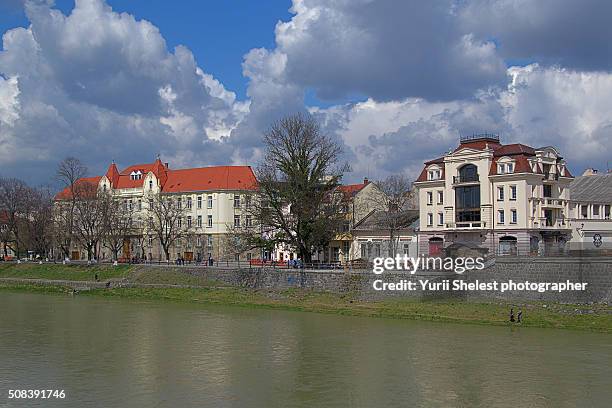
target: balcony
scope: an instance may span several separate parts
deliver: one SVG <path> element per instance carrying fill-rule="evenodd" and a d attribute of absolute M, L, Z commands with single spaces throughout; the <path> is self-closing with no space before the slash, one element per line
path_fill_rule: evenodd
<path fill-rule="evenodd" d="M 482 221 L 472 221 L 468 222 L 464 222 L 446 223 L 445 225 L 445 229 L 462 230 L 469 230 L 486 228 L 486 222 Z"/>
<path fill-rule="evenodd" d="M 561 209 L 565 208 L 566 200 L 562 199 L 546 197 L 541 200 L 541 206 L 544 207 Z"/>
<path fill-rule="evenodd" d="M 538 224 L 534 225 L 536 229 L 537 228 L 546 229 L 568 229 L 570 228 L 569 224 L 569 220 L 561 219 L 562 218 L 554 219 L 544 217 L 540 217 L 535 219 L 538 220 Z"/>
<path fill-rule="evenodd" d="M 470 176 L 469 177 L 453 176 L 453 184 L 460 184 L 475 183 L 479 183 L 479 176 L 477 173 L 476 175 Z"/>

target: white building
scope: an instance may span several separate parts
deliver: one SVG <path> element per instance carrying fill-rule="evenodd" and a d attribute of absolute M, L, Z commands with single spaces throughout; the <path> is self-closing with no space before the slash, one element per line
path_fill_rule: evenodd
<path fill-rule="evenodd" d="M 419 253 L 435 255 L 451 245 L 466 246 L 488 254 L 515 254 L 522 255 L 566 251 L 566 243 L 571 237 L 571 228 L 569 222 L 569 185 L 573 178 L 559 152 L 553 147 L 534 148 L 521 144 L 502 145 L 497 136 L 485 134 L 461 138 L 459 146 L 453 151 L 439 158 L 427 162 L 415 184 L 418 189 L 420 214 Z"/>
<path fill-rule="evenodd" d="M 585 175 L 575 178 L 570 185 L 570 215 L 572 227 L 572 234 L 571 249 L 599 253 L 603 252 L 608 253 L 612 252 L 612 221 L 611 217 L 612 197 L 612 174 L 598 174 L 592 171 L 586 171 Z"/>
<path fill-rule="evenodd" d="M 123 200 L 124 204 L 134 211 L 136 217 L 142 220 L 148 220 L 147 212 L 154 195 L 161 194 L 171 196 L 185 211 L 184 217 L 180 220 L 182 227 L 187 231 L 186 238 L 178 239 L 171 251 L 171 259 L 183 258 L 188 261 L 212 258 L 218 261 L 227 259 L 236 260 L 234 255 L 225 250 L 224 242 L 228 235 L 228 227 L 234 226 L 249 225 L 253 221 L 245 209 L 250 204 L 257 187 L 257 181 L 250 166 L 215 166 L 199 168 L 178 169 L 174 170 L 157 159 L 154 163 L 133 165 L 128 167 L 120 172 L 114 163 L 110 165 L 105 175 L 87 178 L 80 181 L 97 184 L 99 191 L 111 192 L 116 199 Z M 137 237 L 127 240 L 124 246 L 122 257 L 127 259 L 144 253 L 148 260 L 163 260 L 163 250 L 154 235 L 144 227 L 140 230 L 147 238 L 143 240 Z M 71 259 L 84 259 L 85 254 L 76 245 L 71 251 Z M 56 200 L 68 199 L 71 191 L 67 188 L 56 196 Z M 102 258 L 110 258 L 110 253 L 101 248 L 100 253 Z M 246 260 L 259 254 L 246 253 L 242 255 Z"/>

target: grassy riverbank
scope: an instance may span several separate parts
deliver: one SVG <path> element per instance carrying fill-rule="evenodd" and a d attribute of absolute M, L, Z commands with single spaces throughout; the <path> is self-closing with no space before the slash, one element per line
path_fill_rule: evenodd
<path fill-rule="evenodd" d="M 508 325 L 508 312 L 511 307 L 523 309 L 524 321 L 522 326 L 586 330 L 612 333 L 612 307 L 605 305 L 576 305 L 530 302 L 513 304 L 497 301 L 479 303 L 448 300 L 423 301 L 401 298 L 378 301 L 364 301 L 351 294 L 343 295 L 294 289 L 272 291 L 225 287 L 219 287 L 218 283 L 206 281 L 202 278 L 181 273 L 155 269 L 145 272 L 133 270 L 128 266 L 116 268 L 102 267 L 98 274 L 137 283 L 175 284 L 201 286 L 197 288 L 153 288 L 149 287 L 102 289 L 95 289 L 81 292 L 78 296 L 94 296 L 194 303 L 199 304 L 214 304 L 247 307 L 255 307 L 361 316 L 492 325 Z M 0 269 L 0 277 L 42 279 L 89 280 L 94 267 L 78 266 L 63 267 L 40 265 L 31 265 L 26 269 L 24 265 L 12 266 L 3 265 Z M 0 281 L 0 290 L 35 292 L 66 295 L 70 290 L 62 287 Z"/>

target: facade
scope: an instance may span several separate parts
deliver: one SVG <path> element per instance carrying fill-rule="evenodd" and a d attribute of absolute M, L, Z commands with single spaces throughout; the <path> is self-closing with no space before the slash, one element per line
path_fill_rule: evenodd
<path fill-rule="evenodd" d="M 596 253 L 612 254 L 612 219 L 611 215 L 612 199 L 612 174 L 599 174 L 589 168 L 583 175 L 574 179 L 570 185 L 570 216 L 572 227 L 572 234 L 571 249 Z"/>
<path fill-rule="evenodd" d="M 419 254 L 440 255 L 444 249 L 455 247 L 470 248 L 489 255 L 526 255 L 549 254 L 567 251 L 571 233 L 569 210 L 569 186 L 573 178 L 559 152 L 553 147 L 534 148 L 521 144 L 501 144 L 498 136 L 485 134 L 461 138 L 460 144 L 454 151 L 426 163 L 415 184 L 419 192 L 420 221 L 419 226 Z"/>
<path fill-rule="evenodd" d="M 181 258 L 187 261 L 199 261 L 211 258 L 217 261 L 241 259 L 228 250 L 227 240 L 229 228 L 248 224 L 252 221 L 245 210 L 251 201 L 257 186 L 256 178 L 250 166 L 221 166 L 181 169 L 172 169 L 158 158 L 154 163 L 133 165 L 119 172 L 115 163 L 110 165 L 105 175 L 82 180 L 97 184 L 99 191 L 110 192 L 112 196 L 134 211 L 135 217 L 143 221 L 132 237 L 125 240 L 122 257 L 127 259 L 143 257 L 150 261 L 165 260 L 164 252 L 152 231 L 147 229 L 148 210 L 155 195 L 161 194 L 174 200 L 184 211 L 184 217 L 180 221 L 181 228 L 185 228 L 185 236 L 176 242 L 170 252 L 171 260 Z M 71 259 L 85 259 L 86 254 L 77 246 L 71 249 Z M 69 198 L 70 192 L 68 188 L 56 195 L 56 200 L 64 200 Z M 103 260 L 111 257 L 110 251 L 100 248 L 98 253 Z M 259 254 L 247 253 L 240 255 L 243 259 L 248 259 Z"/>
<path fill-rule="evenodd" d="M 341 209 L 345 219 L 341 229 L 327 247 L 322 250 L 317 256 L 318 260 L 324 263 L 349 262 L 360 258 L 353 256 L 352 249 L 354 238 L 352 233 L 355 225 L 365 218 L 367 215 L 379 205 L 377 195 L 382 194 L 375 184 L 364 178 L 363 183 L 344 185 L 338 186 L 338 192 L 343 195 Z"/>
<path fill-rule="evenodd" d="M 359 259 L 370 262 L 377 257 L 387 257 L 391 256 L 390 245 L 390 234 L 388 230 L 380 226 L 385 225 L 385 218 L 387 215 L 384 211 L 374 210 L 353 227 L 352 231 L 353 239 L 350 258 L 354 260 Z M 418 228 L 419 210 L 407 210 L 399 214 L 401 221 L 397 224 L 405 226 L 395 231 L 394 235 L 396 254 L 405 255 L 412 257 L 418 257 L 418 239 L 416 229 Z"/>

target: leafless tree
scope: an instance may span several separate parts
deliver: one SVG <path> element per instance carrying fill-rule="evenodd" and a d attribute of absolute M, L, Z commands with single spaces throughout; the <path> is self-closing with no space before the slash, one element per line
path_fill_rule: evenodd
<path fill-rule="evenodd" d="M 273 124 L 263 138 L 265 153 L 261 163 L 256 170 L 258 182 L 258 196 L 246 211 L 253 219 L 252 225 L 242 227 L 235 232 L 237 245 L 245 249 L 256 248 L 270 249 L 280 243 L 295 249 L 304 262 L 311 262 L 313 252 L 326 246 L 338 230 L 343 218 L 339 210 L 340 198 L 334 193 L 347 167 L 338 165 L 341 148 L 339 144 L 326 135 L 322 134 L 318 123 L 311 117 L 298 114 L 286 117 Z"/>
<path fill-rule="evenodd" d="M 74 203 L 73 230 L 74 238 L 87 250 L 88 260 L 92 260 L 99 257 L 97 255 L 98 245 L 103 237 L 104 231 L 104 222 L 105 200 L 102 196 L 98 194 L 98 188 L 97 184 L 88 182 L 78 182 L 73 190 L 75 199 Z"/>
<path fill-rule="evenodd" d="M 56 223 L 56 238 L 65 256 L 68 258 L 74 231 L 74 216 L 76 212 L 78 181 L 84 177 L 87 172 L 87 168 L 79 159 L 72 157 L 68 157 L 59 163 L 56 173 L 56 178 L 69 193 L 64 199 L 63 205 L 59 206 L 55 217 Z"/>
<path fill-rule="evenodd" d="M 372 203 L 372 207 L 378 210 L 377 217 L 381 228 L 389 232 L 389 256 L 394 257 L 397 252 L 397 248 L 400 230 L 408 227 L 407 223 L 412 222 L 410 218 L 406 216 L 406 210 L 414 209 L 414 196 L 411 190 L 412 182 L 404 175 L 391 175 L 385 179 L 375 183 L 377 188 L 383 194 L 374 194 L 369 198 Z"/>
<path fill-rule="evenodd" d="M 138 220 L 135 217 L 135 212 L 131 203 L 114 198 L 111 194 L 106 193 L 102 193 L 98 195 L 102 201 L 103 223 L 103 236 L 102 245 L 110 250 L 113 256 L 113 260 L 118 260 L 118 255 L 129 238 L 131 234 L 135 234 L 139 226 Z"/>
<path fill-rule="evenodd" d="M 51 192 L 46 188 L 32 189 L 31 204 L 31 212 L 27 224 L 29 245 L 34 252 L 42 257 L 46 257 L 50 254 L 53 238 L 53 200 Z"/>
<path fill-rule="evenodd" d="M 185 207 L 179 206 L 172 196 L 162 196 L 161 194 L 149 195 L 150 208 L 148 210 L 149 218 L 146 222 L 148 231 L 158 239 L 166 257 L 166 261 L 170 261 L 170 249 L 175 242 L 187 235 L 185 223 L 182 222 L 186 211 Z"/>
<path fill-rule="evenodd" d="M 27 221 L 31 214 L 33 193 L 32 189 L 19 179 L 11 178 L 0 178 L 0 209 L 3 213 L 3 217 L 5 220 L 6 231 L 3 238 L 10 247 L 19 256 L 23 241 L 25 238 L 27 227 L 24 225 Z"/>

